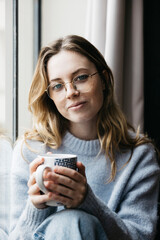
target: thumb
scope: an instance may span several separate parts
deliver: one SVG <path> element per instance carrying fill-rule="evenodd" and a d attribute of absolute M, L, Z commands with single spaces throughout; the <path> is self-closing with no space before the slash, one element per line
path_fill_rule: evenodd
<path fill-rule="evenodd" d="M 81 162 L 77 162 L 77 164 L 78 172 L 84 176 L 85 178 L 86 176 L 85 171 L 85 167 Z"/>

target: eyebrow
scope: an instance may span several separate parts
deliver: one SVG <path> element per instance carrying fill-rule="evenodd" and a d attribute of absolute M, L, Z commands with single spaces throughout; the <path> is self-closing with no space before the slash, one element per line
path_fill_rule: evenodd
<path fill-rule="evenodd" d="M 77 74 L 81 71 L 85 71 L 83 70 L 87 71 L 85 70 L 89 71 L 88 70 L 87 68 L 78 68 L 77 70 L 70 74 L 72 75 L 72 76 Z M 50 82 L 59 81 L 63 79 L 60 78 L 54 78 L 56 79 L 51 79 Z"/>

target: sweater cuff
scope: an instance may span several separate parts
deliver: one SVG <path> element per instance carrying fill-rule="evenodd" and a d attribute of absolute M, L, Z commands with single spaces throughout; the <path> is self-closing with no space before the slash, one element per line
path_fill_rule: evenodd
<path fill-rule="evenodd" d="M 101 202 L 101 200 L 96 196 L 95 195 L 92 190 L 90 186 L 88 184 L 87 189 L 87 193 L 85 198 L 83 202 L 79 205 L 78 209 L 82 210 L 88 213 L 96 216 L 101 214 L 101 208 L 99 206 L 99 202 Z"/>
<path fill-rule="evenodd" d="M 31 202 L 29 198 L 28 200 L 25 209 L 22 215 L 21 216 L 23 222 L 29 226 L 34 229 L 38 227 L 46 218 L 57 211 L 57 207 L 49 207 L 42 209 L 37 209 Z"/>

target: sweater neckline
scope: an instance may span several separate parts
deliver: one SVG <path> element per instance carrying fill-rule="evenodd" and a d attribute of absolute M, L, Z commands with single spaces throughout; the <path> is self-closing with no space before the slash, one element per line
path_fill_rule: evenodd
<path fill-rule="evenodd" d="M 71 152 L 76 152 L 78 154 L 83 155 L 94 156 L 98 154 L 100 150 L 100 144 L 99 139 L 91 140 L 83 140 L 76 137 L 69 132 L 66 132 L 63 139 L 63 143 L 62 145 L 67 148 L 71 150 Z"/>

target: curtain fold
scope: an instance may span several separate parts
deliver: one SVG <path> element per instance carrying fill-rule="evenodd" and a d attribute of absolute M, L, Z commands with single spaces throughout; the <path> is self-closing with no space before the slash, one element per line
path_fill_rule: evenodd
<path fill-rule="evenodd" d="M 87 8 L 86 27 L 86 35 L 85 37 L 95 45 L 101 52 L 104 56 L 106 41 L 106 36 L 105 32 L 106 24 L 106 11 L 107 1 L 105 0 L 88 0 L 87 3 Z"/>
<path fill-rule="evenodd" d="M 101 52 L 104 56 L 113 73 L 115 80 L 115 91 L 117 99 L 129 122 L 133 124 L 134 127 L 140 126 L 143 131 L 143 106 L 144 102 L 143 91 L 143 0 L 101 0 L 103 1 L 95 0 L 88 0 L 87 5 L 86 33 L 85 37 L 95 45 Z"/>
<path fill-rule="evenodd" d="M 118 0 L 114 0 L 112 1 L 108 1 L 107 7 L 106 30 L 105 54 L 105 58 L 113 73 L 115 81 L 115 90 L 118 101 L 121 107 L 123 107 L 123 85 L 124 87 L 123 80 L 123 75 L 124 55 L 124 49 L 125 45 L 124 44 L 125 24 L 125 0 L 117 1 Z"/>

